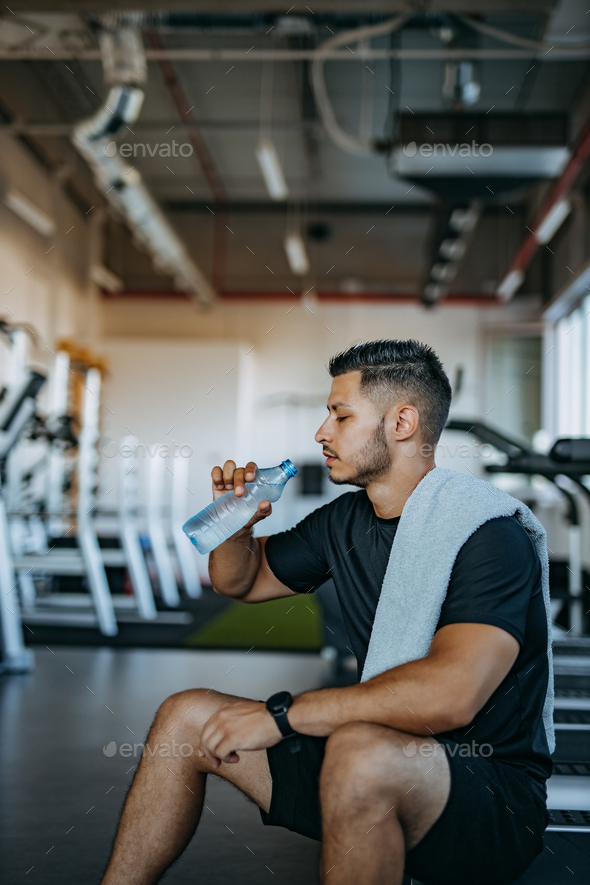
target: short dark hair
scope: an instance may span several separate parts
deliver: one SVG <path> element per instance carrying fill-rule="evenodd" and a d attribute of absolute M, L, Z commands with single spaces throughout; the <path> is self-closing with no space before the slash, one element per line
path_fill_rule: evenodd
<path fill-rule="evenodd" d="M 381 340 L 358 344 L 332 357 L 328 366 L 331 377 L 361 371 L 361 391 L 370 399 L 377 404 L 387 408 L 401 398 L 417 407 L 420 417 L 420 428 L 424 442 L 436 445 L 447 420 L 452 397 L 451 385 L 440 360 L 432 348 L 413 339 L 403 340 Z"/>

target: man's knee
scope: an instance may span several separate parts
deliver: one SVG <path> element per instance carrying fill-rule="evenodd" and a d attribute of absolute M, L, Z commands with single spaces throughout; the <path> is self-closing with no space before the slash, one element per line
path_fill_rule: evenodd
<path fill-rule="evenodd" d="M 195 688 L 176 693 L 170 696 L 162 703 L 157 712 L 155 722 L 155 726 L 174 736 L 181 732 L 190 732 L 191 736 L 200 735 L 206 723 L 222 705 L 230 700 L 229 696 L 220 693 L 211 689 Z"/>
<path fill-rule="evenodd" d="M 430 760 L 415 750 L 415 739 L 410 735 L 379 725 L 363 722 L 351 722 L 335 730 L 327 741 L 324 761 L 321 772 L 320 789 L 324 800 L 331 796 L 337 801 L 346 796 L 354 802 L 365 800 L 370 804 L 381 800 L 394 802 L 397 795 L 404 794 L 425 773 L 421 770 Z M 436 741 L 419 738 L 419 742 L 436 744 Z"/>

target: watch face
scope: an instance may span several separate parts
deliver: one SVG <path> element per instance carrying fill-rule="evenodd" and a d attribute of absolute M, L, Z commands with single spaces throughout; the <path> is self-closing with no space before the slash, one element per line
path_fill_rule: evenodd
<path fill-rule="evenodd" d="M 267 702 L 267 706 L 271 709 L 278 712 L 279 711 L 288 709 L 292 702 L 292 695 L 287 691 L 283 691 L 275 694 L 270 697 Z"/>

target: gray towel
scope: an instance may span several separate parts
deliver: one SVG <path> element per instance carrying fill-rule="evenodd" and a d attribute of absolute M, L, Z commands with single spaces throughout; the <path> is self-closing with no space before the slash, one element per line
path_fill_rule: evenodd
<path fill-rule="evenodd" d="M 392 547 L 375 616 L 361 682 L 394 667 L 426 656 L 433 638 L 458 552 L 470 536 L 489 519 L 515 515 L 534 541 L 542 567 L 542 587 L 547 617 L 549 679 L 543 713 L 543 719 L 550 752 L 555 750 L 555 736 L 553 720 L 554 693 L 549 585 L 549 567 L 545 529 L 525 504 L 486 482 L 447 468 L 437 468 L 430 471 L 419 483 L 405 504 Z"/>

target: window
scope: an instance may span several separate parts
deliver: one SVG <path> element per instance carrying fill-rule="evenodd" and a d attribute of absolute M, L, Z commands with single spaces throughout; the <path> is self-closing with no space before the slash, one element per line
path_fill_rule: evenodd
<path fill-rule="evenodd" d="M 580 306 L 548 329 L 546 339 L 547 344 L 548 368 L 545 378 L 545 426 L 553 438 L 573 436 L 590 436 L 590 296 L 587 296 Z"/>
<path fill-rule="evenodd" d="M 485 421 L 496 427 L 515 439 L 531 444 L 534 436 L 541 426 L 540 396 L 542 356 L 542 342 L 539 335 L 490 337 L 487 350 L 486 393 Z"/>

